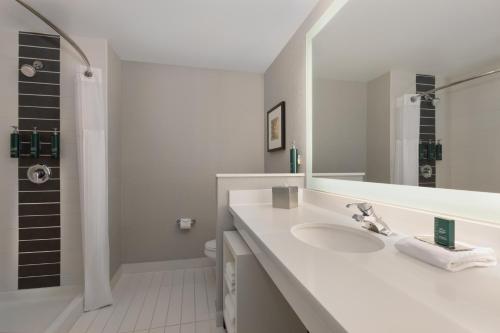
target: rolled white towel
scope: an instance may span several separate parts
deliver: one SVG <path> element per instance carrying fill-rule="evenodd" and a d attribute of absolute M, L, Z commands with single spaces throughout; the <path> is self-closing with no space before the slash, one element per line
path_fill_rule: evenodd
<path fill-rule="evenodd" d="M 472 267 L 479 267 L 496 266 L 497 261 L 494 250 L 490 248 L 479 247 L 466 251 L 452 251 L 439 246 L 433 245 L 419 240 L 412 237 L 407 237 L 399 240 L 394 246 L 401 252 L 437 267 L 453 272 L 457 272 Z"/>
<path fill-rule="evenodd" d="M 224 276 L 224 280 L 225 278 L 228 289 L 231 293 L 234 293 L 236 288 L 236 284 L 234 279 L 229 278 L 225 272 Z"/>
<path fill-rule="evenodd" d="M 228 333 L 232 333 L 235 332 L 235 324 L 236 326 L 235 320 L 234 318 L 230 318 L 230 316 L 227 311 L 228 310 L 224 310 L 224 316 L 226 328 Z"/>
<path fill-rule="evenodd" d="M 224 302 L 224 313 L 227 314 L 227 319 L 225 315 L 226 323 L 228 322 L 233 325 L 235 324 L 236 312 L 235 303 L 232 296 L 228 293 L 225 297 Z"/>
<path fill-rule="evenodd" d="M 235 272 L 234 265 L 232 262 L 227 262 L 226 265 L 226 273 L 228 276 L 229 277 L 234 280 L 235 276 Z"/>

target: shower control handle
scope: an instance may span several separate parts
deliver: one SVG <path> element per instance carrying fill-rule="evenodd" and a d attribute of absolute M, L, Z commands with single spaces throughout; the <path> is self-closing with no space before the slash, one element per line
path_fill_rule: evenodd
<path fill-rule="evenodd" d="M 45 165 L 37 164 L 28 168 L 27 175 L 28 178 L 32 183 L 37 184 L 42 184 L 46 182 L 50 179 L 51 171 L 49 167 Z"/>

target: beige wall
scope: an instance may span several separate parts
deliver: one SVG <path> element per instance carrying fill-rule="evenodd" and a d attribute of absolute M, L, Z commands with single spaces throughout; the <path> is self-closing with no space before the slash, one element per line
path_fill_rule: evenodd
<path fill-rule="evenodd" d="M 317 5 L 308 17 L 287 44 L 265 73 L 264 77 L 265 83 L 265 112 L 281 101 L 286 101 L 286 141 L 287 147 L 286 151 L 268 152 L 265 147 L 265 171 L 269 173 L 284 172 L 289 172 L 289 156 L 288 149 L 292 141 L 296 141 L 297 146 L 303 156 L 302 160 L 306 161 L 305 151 L 306 143 L 306 106 L 305 97 L 306 76 L 305 72 L 306 64 L 305 60 L 306 52 L 306 40 L 305 35 L 310 28 L 329 6 L 333 0 L 319 0 Z M 305 171 L 303 166 L 301 171 Z"/>
<path fill-rule="evenodd" d="M 314 106 L 313 119 L 313 173 L 335 173 L 366 172 L 366 137 L 367 101 L 367 83 L 316 78 L 313 83 L 313 102 Z"/>
<path fill-rule="evenodd" d="M 18 59 L 18 31 L 10 30 L 0 30 L 0 39 L 2 43 L 0 50 L 0 122 L 3 126 L 0 126 L 0 237 L 0 291 L 13 290 L 17 289 L 18 237 L 18 213 L 17 180 L 18 160 L 9 158 L 9 143 L 11 130 L 10 125 L 17 125 L 18 119 L 17 103 Z"/>
<path fill-rule="evenodd" d="M 500 163 L 500 152 L 498 148 L 500 140 L 500 132 L 498 128 L 500 121 L 500 77 L 496 75 L 471 82 L 450 89 L 446 91 L 449 125 L 448 141 L 443 141 L 443 161 L 449 160 L 450 170 L 450 188 L 470 190 L 500 193 L 500 178 L 498 170 Z M 498 67 L 500 61 L 474 70 L 470 70 L 469 73 L 479 73 Z M 459 78 L 450 78 L 449 82 L 454 81 Z"/>
<path fill-rule="evenodd" d="M 121 75 L 122 67 L 122 63 L 112 48 L 108 45 L 107 51 L 108 73 L 108 210 L 110 254 L 110 276 L 114 274 L 121 264 L 121 215 L 122 211 L 121 200 L 121 184 L 122 180 L 121 173 L 121 85 L 122 79 Z"/>
<path fill-rule="evenodd" d="M 390 72 L 378 78 L 372 80 L 368 82 L 367 95 L 367 154 L 366 163 L 367 167 L 366 180 L 372 182 L 390 183 L 390 88 Z"/>
<path fill-rule="evenodd" d="M 215 173 L 263 173 L 264 122 L 263 105 L 263 79 L 262 75 L 130 62 L 123 62 L 122 117 L 122 213 L 122 254 L 124 262 L 135 262 L 202 257 L 204 241 L 215 238 L 216 205 L 215 196 Z M 183 216 L 197 219 L 196 226 L 187 233 L 178 231 L 176 219 Z"/>

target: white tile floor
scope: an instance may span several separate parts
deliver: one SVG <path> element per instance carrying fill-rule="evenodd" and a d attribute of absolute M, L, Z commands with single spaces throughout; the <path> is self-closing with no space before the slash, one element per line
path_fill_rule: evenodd
<path fill-rule="evenodd" d="M 124 274 L 117 283 L 113 291 L 115 303 L 111 306 L 95 311 L 84 313 L 75 324 L 69 333 L 127 333 L 131 332 L 142 333 L 214 333 L 218 332 L 215 326 L 215 267 L 210 267 L 130 274 Z"/>

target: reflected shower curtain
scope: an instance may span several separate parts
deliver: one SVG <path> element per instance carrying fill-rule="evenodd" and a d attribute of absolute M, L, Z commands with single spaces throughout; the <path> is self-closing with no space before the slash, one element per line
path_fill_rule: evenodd
<path fill-rule="evenodd" d="M 418 186 L 419 172 L 419 140 L 420 118 L 420 99 L 414 102 L 410 100 L 413 95 L 405 95 L 397 99 L 396 104 L 396 132 L 393 181 L 395 184 L 408 185 L 413 185 Z"/>
<path fill-rule="evenodd" d="M 104 102 L 101 69 L 93 69 L 93 77 L 87 78 L 83 73 L 86 67 L 81 67 L 76 77 L 76 90 L 75 94 L 76 106 L 76 122 L 81 211 L 84 270 L 84 311 L 90 311 L 111 304 L 112 300 L 109 275 L 108 207 L 107 168 L 107 112 Z"/>

